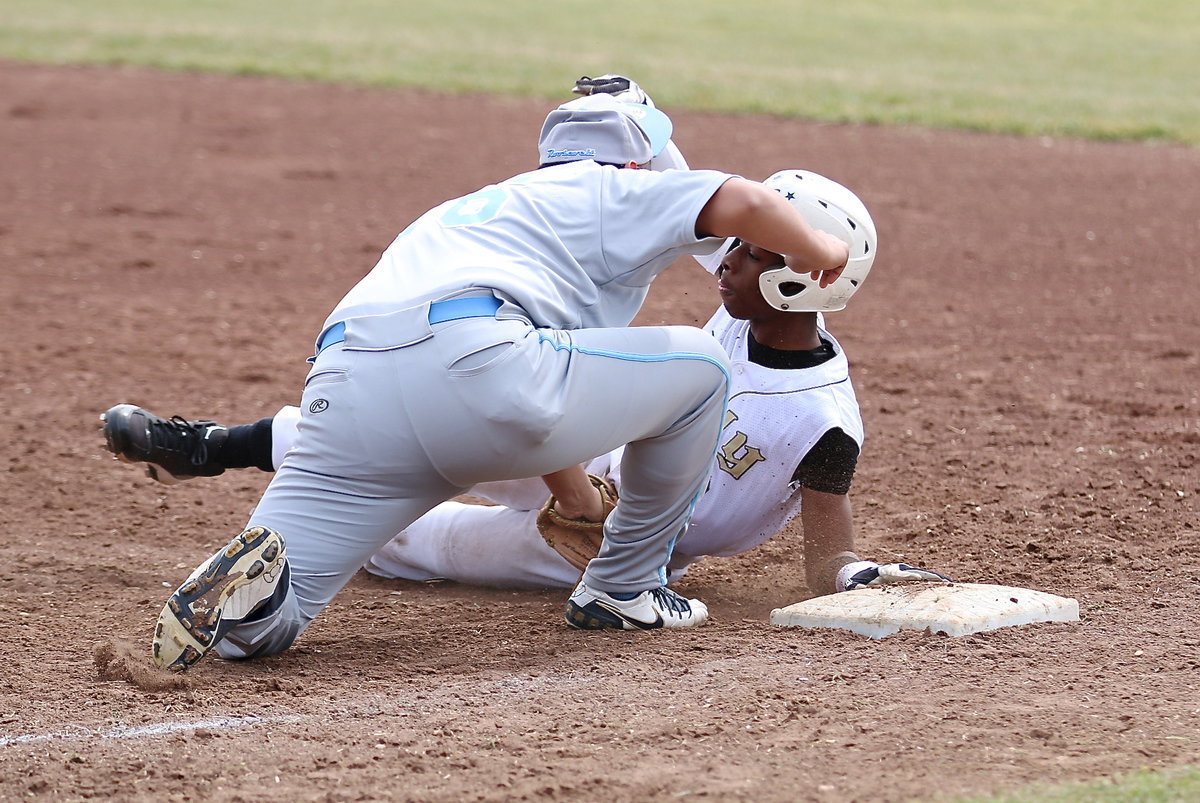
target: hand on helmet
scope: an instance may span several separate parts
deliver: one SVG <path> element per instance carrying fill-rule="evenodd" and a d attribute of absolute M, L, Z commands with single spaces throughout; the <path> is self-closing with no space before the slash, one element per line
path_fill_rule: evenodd
<path fill-rule="evenodd" d="M 842 567 L 837 574 L 836 591 L 847 591 L 863 587 L 878 586 L 901 582 L 925 581 L 952 582 L 949 577 L 934 571 L 918 568 L 905 563 L 881 564 L 870 561 L 858 561 Z"/>
<path fill-rule="evenodd" d="M 849 260 L 849 248 L 845 242 L 836 236 L 819 229 L 815 229 L 812 231 L 830 253 L 829 262 L 837 262 L 837 266 L 830 269 L 817 270 L 809 271 L 810 278 L 818 282 L 820 287 L 824 288 L 836 281 L 845 269 Z M 792 264 L 791 257 L 785 257 L 785 264 L 798 272 L 804 272 L 804 267 Z"/>

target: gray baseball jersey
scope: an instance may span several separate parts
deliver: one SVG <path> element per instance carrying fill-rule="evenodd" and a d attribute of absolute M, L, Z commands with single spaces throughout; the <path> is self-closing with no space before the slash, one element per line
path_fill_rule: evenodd
<path fill-rule="evenodd" d="M 390 312 L 414 299 L 432 299 L 471 287 L 489 288 L 499 297 L 516 305 L 534 326 L 565 330 L 629 325 L 640 308 L 653 279 L 680 255 L 711 252 L 721 241 L 696 239 L 695 222 L 701 209 L 729 175 L 713 171 L 677 171 L 619 170 L 586 160 L 529 172 L 435 207 L 401 233 L 383 255 L 375 269 L 342 300 L 326 322 L 326 326 L 348 318 Z"/>

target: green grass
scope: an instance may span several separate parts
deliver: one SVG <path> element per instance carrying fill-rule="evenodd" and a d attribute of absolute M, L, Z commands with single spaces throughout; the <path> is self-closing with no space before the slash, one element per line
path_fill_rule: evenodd
<path fill-rule="evenodd" d="M 1052 786 L 1039 785 L 1008 794 L 970 799 L 962 803 L 1187 803 L 1200 799 L 1200 768 L 1186 768 L 1169 772 L 1142 771 L 1126 775 L 1111 781 L 1098 781 L 1085 784 Z"/>
<path fill-rule="evenodd" d="M 664 107 L 775 114 L 830 121 L 913 125 L 1038 135 L 1199 143 L 1200 4 L 1192 0 L 939 0 L 807 2 L 800 0 L 629 0 L 485 1 L 333 0 L 4 0 L 0 7 L 0 58 L 39 62 L 143 65 L 166 69 L 273 75 L 326 81 L 561 98 L 578 75 L 620 71 L 641 80 Z"/>

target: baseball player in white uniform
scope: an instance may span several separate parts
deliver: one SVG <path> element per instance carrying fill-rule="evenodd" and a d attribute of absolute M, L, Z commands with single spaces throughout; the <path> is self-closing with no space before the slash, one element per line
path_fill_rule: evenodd
<path fill-rule="evenodd" d="M 367 559 L 431 508 L 482 482 L 555 474 L 625 444 L 620 502 L 604 524 L 604 544 L 569 597 L 565 616 L 572 627 L 642 629 L 697 626 L 708 618 L 703 602 L 685 599 L 666 587 L 666 564 L 708 479 L 729 391 L 729 359 L 710 335 L 690 327 L 628 327 L 654 278 L 681 255 L 713 250 L 714 238 L 739 237 L 784 255 L 788 268 L 826 287 L 840 276 L 850 252 L 844 240 L 812 228 L 790 203 L 761 184 L 715 171 L 639 171 L 670 139 L 670 120 L 658 110 L 597 96 L 583 98 L 549 113 L 538 145 L 543 167 L 437 206 L 400 233 L 374 268 L 333 310 L 320 334 L 301 403 L 297 437 L 243 532 L 205 562 L 169 597 L 156 626 L 152 652 L 160 667 L 186 669 L 212 650 L 226 659 L 272 654 L 287 648 Z"/>

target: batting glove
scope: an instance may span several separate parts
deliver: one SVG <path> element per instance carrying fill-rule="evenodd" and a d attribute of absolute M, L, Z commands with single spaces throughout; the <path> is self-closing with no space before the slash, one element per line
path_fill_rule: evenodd
<path fill-rule="evenodd" d="M 950 578 L 938 572 L 919 568 L 904 563 L 880 564 L 870 561 L 859 561 L 845 565 L 839 570 L 836 581 L 837 591 L 847 591 L 862 587 L 879 586 L 898 582 L 929 581 L 952 582 Z"/>
<path fill-rule="evenodd" d="M 611 95 L 623 102 L 646 105 L 655 109 L 655 105 L 649 96 L 637 83 L 626 77 L 613 74 L 607 74 L 593 78 L 584 76 L 577 80 L 573 92 L 580 95 L 607 94 Z"/>

